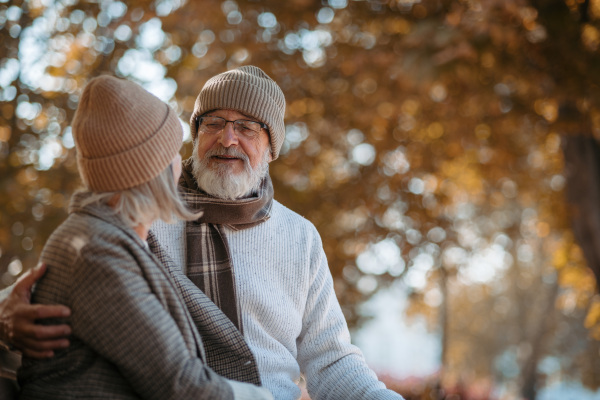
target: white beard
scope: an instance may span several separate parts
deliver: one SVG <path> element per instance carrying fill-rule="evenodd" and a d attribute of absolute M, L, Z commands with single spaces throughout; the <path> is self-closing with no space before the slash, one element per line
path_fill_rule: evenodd
<path fill-rule="evenodd" d="M 259 164 L 254 169 L 250 164 L 248 156 L 236 148 L 232 147 L 226 148 L 220 145 L 216 149 L 208 150 L 202 159 L 199 158 L 197 146 L 198 140 L 195 140 L 192 159 L 193 174 L 197 181 L 198 187 L 210 195 L 218 198 L 231 200 L 246 197 L 257 192 L 263 179 L 268 173 L 268 163 L 269 149 L 265 150 L 263 158 Z M 211 157 L 216 155 L 227 155 L 237 157 L 243 161 L 244 165 L 244 171 L 237 173 L 232 173 L 228 165 L 215 164 L 209 167 L 209 161 Z"/>

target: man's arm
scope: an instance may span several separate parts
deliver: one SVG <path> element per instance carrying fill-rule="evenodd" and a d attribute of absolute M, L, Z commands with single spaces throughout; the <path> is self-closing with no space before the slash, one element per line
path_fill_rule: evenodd
<path fill-rule="evenodd" d="M 311 283 L 303 320 L 303 327 L 298 346 L 298 361 L 307 380 L 307 388 L 310 395 L 314 400 L 331 399 L 364 400 L 403 400 L 402 396 L 387 389 L 383 383 L 378 380 L 375 374 L 367 365 L 359 349 L 351 343 L 347 325 L 333 289 L 333 281 L 322 246 L 319 242 L 312 257 Z"/>
<path fill-rule="evenodd" d="M 68 347 L 69 342 L 66 338 L 71 334 L 71 329 L 67 324 L 50 326 L 38 325 L 34 322 L 39 319 L 54 318 L 64 318 L 70 316 L 70 308 L 60 305 L 31 305 L 30 301 L 32 288 L 36 281 L 42 277 L 46 271 L 46 265 L 41 265 L 25 273 L 15 285 L 2 291 L 4 298 L 0 297 L 0 340 L 13 345 L 27 356 L 34 358 L 46 358 L 54 356 L 54 350 Z"/>
<path fill-rule="evenodd" d="M 65 338 L 70 335 L 72 330 L 70 326 L 66 325 L 45 326 L 35 324 L 36 319 L 55 318 L 62 318 L 70 316 L 71 311 L 67 306 L 55 305 L 30 304 L 32 286 L 46 273 L 46 266 L 42 264 L 23 275 L 16 284 L 0 292 L 0 340 L 15 346 L 23 352 L 26 356 L 34 358 L 48 358 L 54 355 L 53 350 L 69 347 L 69 341 Z M 234 400 L 272 399 L 271 395 L 266 389 L 235 381 L 227 381 L 233 392 Z M 13 353 L 6 353 L 7 357 Z"/>

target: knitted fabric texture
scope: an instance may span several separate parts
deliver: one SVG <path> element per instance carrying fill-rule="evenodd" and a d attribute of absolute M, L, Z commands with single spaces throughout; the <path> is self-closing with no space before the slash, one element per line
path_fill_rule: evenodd
<path fill-rule="evenodd" d="M 285 137 L 284 115 L 285 111 L 285 98 L 279 86 L 265 73 L 260 68 L 253 66 L 243 66 L 215 76 L 207 81 L 196 100 L 194 110 L 190 122 L 192 139 L 196 139 L 198 132 L 197 117 L 201 116 L 207 112 L 218 109 L 234 110 L 254 118 L 266 124 L 269 129 L 272 156 L 273 160 L 277 158 Z"/>
<path fill-rule="evenodd" d="M 244 335 L 256 360 L 263 385 L 279 400 L 300 399 L 301 393 L 296 383 L 304 373 L 310 399 L 377 400 L 389 399 L 402 400 L 401 396 L 388 392 L 368 367 L 358 349 L 352 345 L 344 317 L 335 295 L 332 279 L 319 235 L 313 224 L 274 200 L 269 220 L 248 229 L 235 230 L 225 227 L 225 233 L 230 250 L 236 275 L 235 283 L 244 325 Z M 185 221 L 180 221 L 172 225 L 158 219 L 150 229 L 177 266 L 186 267 Z M 205 345 L 208 340 L 202 335 Z"/>
<path fill-rule="evenodd" d="M 125 190 L 145 183 L 153 179 L 169 166 L 182 144 L 182 129 L 178 117 L 168 105 L 136 84 L 132 82 L 108 76 L 101 76 L 91 80 L 85 88 L 72 123 L 73 135 L 77 151 L 77 160 L 80 175 L 88 190 L 96 192 L 109 192 Z"/>

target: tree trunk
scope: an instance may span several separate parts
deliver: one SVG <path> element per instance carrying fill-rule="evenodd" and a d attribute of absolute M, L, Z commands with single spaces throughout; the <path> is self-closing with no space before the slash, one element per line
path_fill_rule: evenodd
<path fill-rule="evenodd" d="M 534 331 L 529 341 L 531 345 L 531 352 L 523 364 L 522 372 L 521 394 L 522 398 L 528 400 L 535 400 L 537 395 L 537 381 L 538 375 L 537 370 L 539 362 L 544 353 L 543 348 L 547 333 L 552 331 L 550 328 L 552 321 L 552 317 L 554 314 L 556 298 L 558 294 L 558 283 L 557 281 L 548 289 L 547 294 L 540 313 L 535 316 L 537 322 L 534 326 Z"/>
<path fill-rule="evenodd" d="M 566 188 L 567 198 L 571 206 L 571 216 L 573 231 L 576 239 L 581 247 L 589 267 L 595 275 L 597 291 L 600 286 L 600 146 L 595 138 L 583 136 L 564 136 L 563 141 L 563 150 L 565 162 L 565 170 L 567 183 Z"/>

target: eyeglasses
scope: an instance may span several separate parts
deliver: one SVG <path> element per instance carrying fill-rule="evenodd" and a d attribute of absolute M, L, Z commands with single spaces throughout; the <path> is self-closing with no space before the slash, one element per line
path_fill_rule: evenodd
<path fill-rule="evenodd" d="M 209 134 L 216 134 L 225 129 L 227 123 L 231 122 L 233 125 L 234 131 L 241 135 L 250 138 L 254 138 L 260 133 L 261 129 L 268 129 L 267 125 L 261 122 L 241 119 L 233 121 L 230 121 L 220 117 L 214 116 L 202 116 L 197 118 L 197 124 L 200 131 Z"/>

